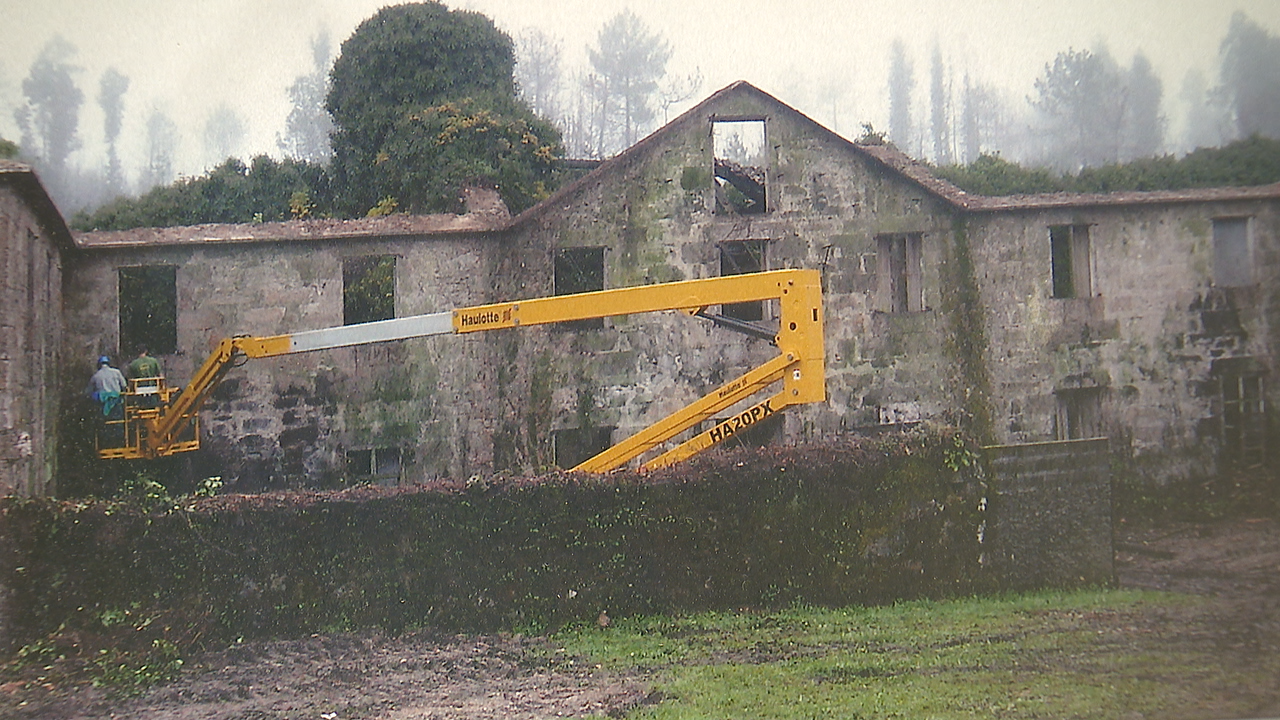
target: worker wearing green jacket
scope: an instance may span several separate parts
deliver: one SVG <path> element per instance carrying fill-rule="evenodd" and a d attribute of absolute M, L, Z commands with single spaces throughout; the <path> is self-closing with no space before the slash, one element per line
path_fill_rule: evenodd
<path fill-rule="evenodd" d="M 162 376 L 162 369 L 158 360 L 154 357 L 150 356 L 147 349 L 143 348 L 139 352 L 138 356 L 127 366 L 127 378 L 134 380 L 148 378 L 156 378 Z"/>
<path fill-rule="evenodd" d="M 126 368 L 127 377 L 133 382 L 133 390 L 135 394 L 135 402 L 142 407 L 158 407 L 160 399 L 158 395 L 163 373 L 160 363 L 157 359 L 149 355 L 148 351 L 145 347 L 140 350 L 138 355 Z"/>

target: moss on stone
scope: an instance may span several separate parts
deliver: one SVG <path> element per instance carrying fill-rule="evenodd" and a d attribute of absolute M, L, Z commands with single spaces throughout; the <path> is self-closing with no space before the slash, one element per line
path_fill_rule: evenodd
<path fill-rule="evenodd" d="M 710 187 L 712 180 L 710 171 L 707 167 L 701 166 L 685 166 L 681 172 L 681 185 L 682 189 L 688 192 L 698 192 L 703 191 Z"/>
<path fill-rule="evenodd" d="M 952 224 L 951 242 L 943 244 L 943 261 L 941 271 L 941 307 L 951 326 L 943 347 L 955 364 L 957 376 L 954 383 L 958 404 L 964 411 L 962 427 L 982 444 L 993 444 L 995 440 L 993 414 L 990 403 L 992 393 L 990 377 L 986 363 L 985 310 L 978 284 L 969 240 L 967 221 L 956 217 Z"/>

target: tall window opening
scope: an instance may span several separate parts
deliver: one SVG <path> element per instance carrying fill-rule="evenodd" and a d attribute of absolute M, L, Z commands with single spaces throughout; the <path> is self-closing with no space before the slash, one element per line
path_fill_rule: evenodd
<path fill-rule="evenodd" d="M 1214 218 L 1213 223 L 1214 265 L 1214 284 L 1220 287 L 1244 286 L 1254 284 L 1252 251 L 1249 234 L 1249 218 Z"/>
<path fill-rule="evenodd" d="M 352 325 L 391 319 L 395 318 L 395 256 L 385 255 L 348 258 L 343 262 L 343 289 L 344 325 Z"/>
<path fill-rule="evenodd" d="M 734 118 L 730 119 L 712 119 L 713 173 L 716 185 L 716 214 L 754 214 L 766 212 L 768 207 L 767 186 L 767 149 L 765 120 L 761 118 Z"/>
<path fill-rule="evenodd" d="M 118 272 L 119 351 L 122 356 L 131 356 L 145 348 L 152 355 L 174 354 L 177 348 L 176 267 L 172 266 L 121 267 Z"/>
<path fill-rule="evenodd" d="M 759 272 L 766 268 L 765 255 L 766 242 L 762 239 L 752 240 L 727 241 L 720 244 L 720 276 L 726 276 Z M 764 319 L 764 308 L 763 301 L 750 301 L 748 302 L 727 304 L 722 307 L 722 315 L 744 321 L 759 321 Z"/>
<path fill-rule="evenodd" d="M 1052 298 L 1083 298 L 1092 296 L 1091 259 L 1089 225 L 1079 225 L 1050 226 L 1052 291 Z"/>
<path fill-rule="evenodd" d="M 587 427 L 556 430 L 552 431 L 554 462 L 556 466 L 565 469 L 570 469 L 611 447 L 613 427 Z"/>
<path fill-rule="evenodd" d="M 1255 373 L 1224 373 L 1221 378 L 1223 456 L 1240 465 L 1249 466 L 1261 463 L 1264 459 L 1266 421 L 1263 376 Z"/>
<path fill-rule="evenodd" d="M 877 266 L 882 310 L 892 313 L 915 312 L 923 310 L 921 233 L 896 233 L 877 236 Z"/>
<path fill-rule="evenodd" d="M 554 258 L 554 295 L 564 295 L 604 290 L 604 247 L 599 247 L 557 248 Z M 589 330 L 603 328 L 604 318 L 592 318 L 561 323 L 559 327 L 572 330 Z"/>
<path fill-rule="evenodd" d="M 1101 406 L 1102 388 L 1082 388 L 1057 391 L 1056 439 L 1061 440 L 1085 439 L 1102 436 Z"/>

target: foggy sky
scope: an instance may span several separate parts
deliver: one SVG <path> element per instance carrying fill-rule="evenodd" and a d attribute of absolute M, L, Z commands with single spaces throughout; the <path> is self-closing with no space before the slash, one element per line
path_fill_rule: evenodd
<path fill-rule="evenodd" d="M 463 0 L 446 4 L 484 12 L 513 37 L 528 26 L 563 39 L 565 73 L 586 65 L 585 49 L 607 19 L 627 6 L 670 42 L 674 51 L 668 70 L 682 74 L 699 68 L 705 80 L 695 101 L 738 79 L 749 81 L 848 136 L 857 136 L 863 121 L 888 130 L 887 72 L 890 43 L 901 36 L 915 65 L 917 123 L 925 122 L 930 54 L 936 42 L 950 67 L 957 99 L 964 74 L 1000 86 L 1017 102 L 1033 92 L 1032 83 L 1059 51 L 1105 46 L 1123 66 L 1143 50 L 1164 82 L 1165 111 L 1175 136 L 1183 113 L 1176 96 L 1186 70 L 1197 66 L 1216 83 L 1218 47 L 1237 8 L 1273 34 L 1280 34 L 1280 2 L 1273 0 L 768 0 Z M 326 28 L 335 47 L 387 1 L 375 0 L 0 0 L 0 136 L 19 140 L 12 109 L 21 99 L 21 82 L 43 46 L 57 33 L 79 48 L 77 84 L 86 94 L 80 121 L 82 148 L 70 161 L 81 167 L 101 167 L 104 161 L 102 117 L 96 99 L 100 74 L 112 65 L 131 79 L 119 147 L 127 177 L 136 181 L 147 116 L 157 106 L 177 122 L 183 134 L 175 169 L 190 176 L 205 171 L 214 159 L 204 157 L 203 126 L 211 110 L 226 102 L 249 123 L 249 134 L 238 154 L 244 158 L 264 152 L 280 156 L 275 144 L 289 110 L 286 87 L 311 68 L 310 38 Z M 835 92 L 842 97 L 836 105 L 815 99 Z"/>

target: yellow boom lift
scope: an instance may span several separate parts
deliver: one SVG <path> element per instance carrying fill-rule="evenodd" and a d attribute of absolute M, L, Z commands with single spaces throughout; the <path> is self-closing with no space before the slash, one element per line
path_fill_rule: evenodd
<path fill-rule="evenodd" d="M 252 358 L 262 358 L 433 335 L 469 333 L 623 315 L 674 310 L 702 316 L 772 340 L 779 355 L 572 469 L 599 473 L 620 467 L 688 429 L 780 382 L 777 392 L 642 464 L 645 470 L 681 461 L 792 405 L 825 401 L 824 341 L 820 276 L 817 270 L 791 269 L 497 303 L 417 316 L 267 337 L 242 336 L 223 339 L 182 391 L 153 380 L 131 385 L 125 397 L 124 418 L 107 424 L 122 441 L 115 447 L 99 447 L 100 458 L 157 458 L 199 448 L 198 414 L 203 404 L 229 370 Z M 777 299 L 780 325 L 776 332 L 753 324 L 705 314 L 710 306 Z"/>

